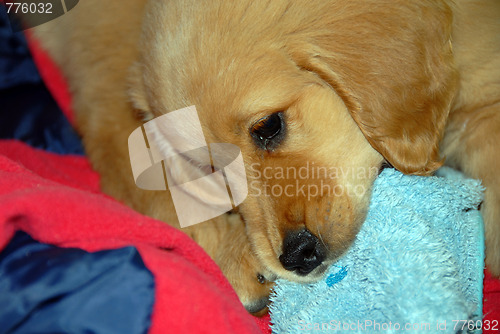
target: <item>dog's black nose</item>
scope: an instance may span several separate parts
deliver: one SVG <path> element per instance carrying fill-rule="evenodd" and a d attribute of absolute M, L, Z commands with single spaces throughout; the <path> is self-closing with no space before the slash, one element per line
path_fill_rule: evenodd
<path fill-rule="evenodd" d="M 306 229 L 304 229 L 297 232 L 291 232 L 286 235 L 283 244 L 283 253 L 279 258 L 280 261 L 285 269 L 296 272 L 298 274 L 304 276 L 308 274 L 322 263 L 326 256 L 326 250 L 318 238 L 312 234 Z"/>

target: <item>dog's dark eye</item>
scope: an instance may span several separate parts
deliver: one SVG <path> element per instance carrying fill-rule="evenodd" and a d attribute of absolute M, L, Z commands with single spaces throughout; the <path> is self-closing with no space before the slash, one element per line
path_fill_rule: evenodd
<path fill-rule="evenodd" d="M 250 133 L 256 144 L 259 148 L 267 150 L 274 150 L 284 137 L 284 127 L 283 112 L 277 112 L 261 119 L 254 124 L 250 129 Z"/>

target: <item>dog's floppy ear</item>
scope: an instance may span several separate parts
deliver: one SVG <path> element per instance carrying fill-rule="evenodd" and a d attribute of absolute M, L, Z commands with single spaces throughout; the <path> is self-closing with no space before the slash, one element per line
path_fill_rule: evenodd
<path fill-rule="evenodd" d="M 442 165 L 438 147 L 453 97 L 456 83 L 456 73 L 453 65 L 451 45 L 451 10 L 444 2 L 402 1 L 375 1 L 368 4 L 364 1 L 350 0 L 342 3 L 342 9 L 332 11 L 334 17 L 323 17 L 322 30 L 316 34 L 310 30 L 297 45 L 290 44 L 289 52 L 298 66 L 316 74 L 329 84 L 343 99 L 352 116 L 371 145 L 396 168 L 405 173 L 427 175 Z"/>

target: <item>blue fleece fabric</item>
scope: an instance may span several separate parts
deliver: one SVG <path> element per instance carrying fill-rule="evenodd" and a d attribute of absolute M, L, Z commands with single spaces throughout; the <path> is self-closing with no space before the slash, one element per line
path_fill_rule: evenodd
<path fill-rule="evenodd" d="M 271 298 L 273 303 L 270 308 L 273 333 L 350 333 L 401 332 L 442 333 L 481 332 L 472 328 L 472 321 L 465 326 L 455 320 L 476 320 L 482 318 L 482 289 L 484 258 L 484 234 L 481 216 L 477 209 L 482 200 L 483 190 L 478 181 L 466 179 L 448 169 L 440 172 L 448 177 L 429 177 L 407 176 L 393 169 L 385 169 L 374 183 L 371 203 L 366 220 L 350 250 L 333 265 L 321 281 L 306 285 L 279 280 Z"/>

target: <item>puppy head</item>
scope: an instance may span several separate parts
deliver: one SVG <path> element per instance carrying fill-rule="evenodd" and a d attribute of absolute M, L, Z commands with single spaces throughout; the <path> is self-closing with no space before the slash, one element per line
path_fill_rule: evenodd
<path fill-rule="evenodd" d="M 246 221 L 249 237 L 253 242 L 255 251 L 273 273 L 288 279 L 307 282 L 318 278 L 328 266 L 349 247 L 364 219 L 368 205 L 371 185 L 384 158 L 371 147 L 350 115 L 344 103 L 331 88 L 318 82 L 304 85 L 297 97 L 282 111 L 274 111 L 264 118 L 254 117 L 258 122 L 249 124 L 250 142 L 239 144 L 245 152 L 249 190 L 249 196 L 240 208 L 240 212 Z M 262 122 L 277 122 L 281 123 L 278 134 L 265 143 L 253 132 L 262 130 Z M 272 125 L 271 132 L 276 132 L 276 126 Z"/>
<path fill-rule="evenodd" d="M 139 108 L 155 116 L 190 105 L 196 105 L 207 143 L 230 142 L 241 149 L 245 161 L 249 193 L 238 209 L 246 224 L 248 236 L 255 252 L 271 274 L 297 281 L 310 281 L 318 278 L 326 267 L 349 247 L 365 217 L 372 183 L 384 159 L 402 172 L 426 175 L 441 165 L 438 145 L 452 98 L 455 79 L 449 42 L 451 23 L 449 7 L 440 2 L 429 4 L 400 1 L 375 1 L 367 5 L 365 0 L 307 3 L 252 1 L 246 6 L 225 2 L 202 7 L 188 1 L 177 4 L 152 1 L 146 15 L 141 60 L 134 66 L 132 97 Z"/>

